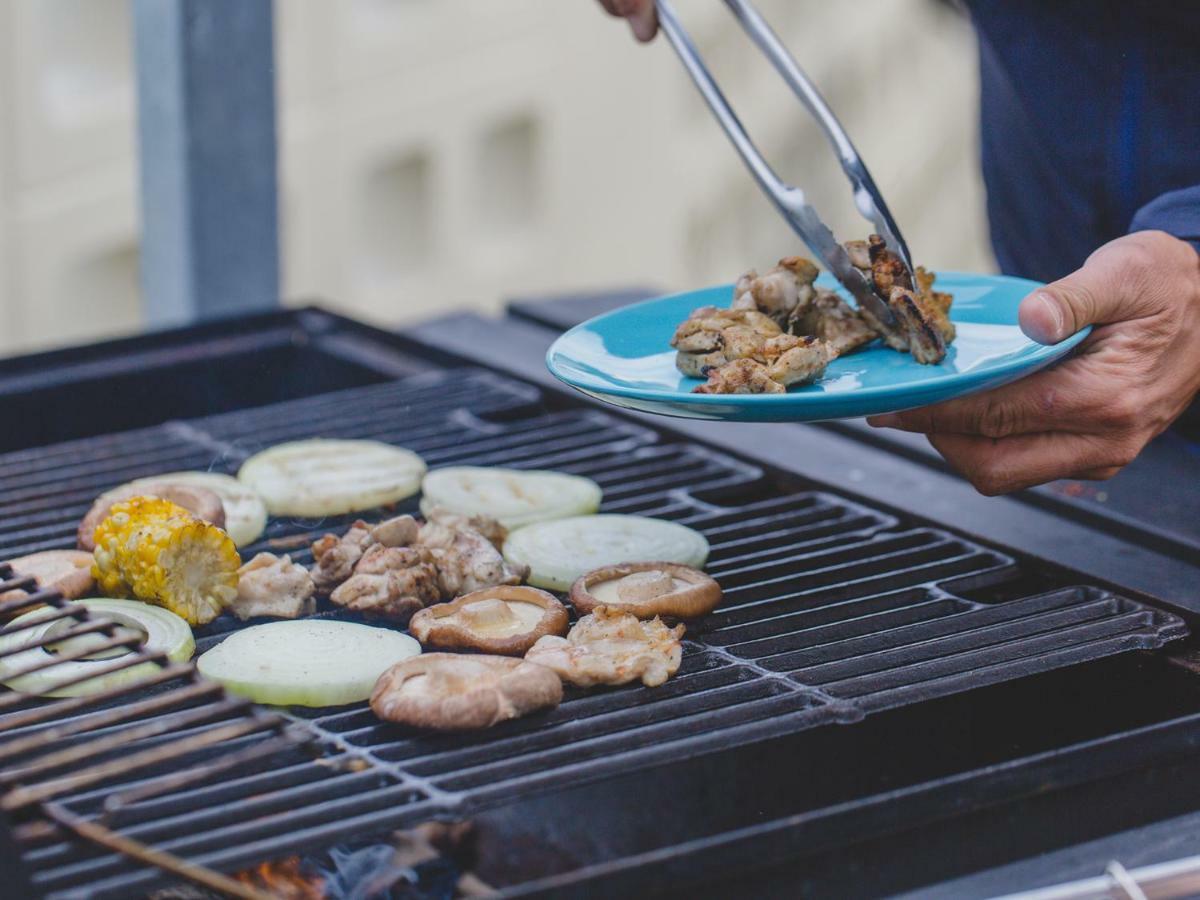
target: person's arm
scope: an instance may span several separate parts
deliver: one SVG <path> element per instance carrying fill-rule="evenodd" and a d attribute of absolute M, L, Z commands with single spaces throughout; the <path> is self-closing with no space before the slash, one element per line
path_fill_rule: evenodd
<path fill-rule="evenodd" d="M 925 433 L 936 450 L 985 494 L 1005 493 L 1060 478 L 1104 479 L 1113 476 L 1185 410 L 1200 389 L 1200 190 L 1199 186 L 1165 194 L 1139 210 L 1131 224 L 1131 233 L 1096 250 L 1079 270 L 1023 299 L 1018 315 L 1026 335 L 1043 344 L 1057 343 L 1089 324 L 1095 329 L 1074 356 L 1051 369 L 992 391 L 921 409 L 868 419 L 872 425 Z M 599 0 L 610 14 L 628 19 L 638 40 L 650 41 L 657 31 L 653 0 Z"/>
<path fill-rule="evenodd" d="M 1183 412 L 1200 389 L 1200 249 L 1161 230 L 1135 232 L 1098 248 L 1078 271 L 1027 296 L 1020 305 L 1019 318 L 1024 333 L 1043 344 L 1057 343 L 1089 324 L 1095 329 L 1076 354 L 1055 367 L 998 389 L 930 407 L 868 419 L 872 425 L 925 433 L 936 450 L 984 494 L 999 494 L 1061 478 L 1107 479 L 1115 474 Z M 1200 206 L 1193 206 L 1187 216 L 1200 215 Z"/>
<path fill-rule="evenodd" d="M 1200 253 L 1200 184 L 1163 194 L 1139 209 L 1135 214 L 1129 228 L 1130 232 L 1149 230 L 1162 231 L 1189 243 Z"/>

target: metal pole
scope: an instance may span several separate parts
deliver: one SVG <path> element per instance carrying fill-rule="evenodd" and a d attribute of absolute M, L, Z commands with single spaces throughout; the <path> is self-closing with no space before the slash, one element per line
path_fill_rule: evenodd
<path fill-rule="evenodd" d="M 200 318 L 275 307 L 279 303 L 277 173 L 272 10 L 270 0 L 133 0 L 137 74 L 142 226 L 141 277 L 146 319 L 152 325 L 178 324 Z"/>

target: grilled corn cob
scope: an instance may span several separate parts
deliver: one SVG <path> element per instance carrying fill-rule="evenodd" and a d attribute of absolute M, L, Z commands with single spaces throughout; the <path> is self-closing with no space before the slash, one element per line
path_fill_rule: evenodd
<path fill-rule="evenodd" d="M 93 576 L 106 596 L 129 597 L 166 608 L 197 626 L 211 621 L 236 597 L 240 560 L 233 542 L 224 531 L 195 517 L 171 501 L 150 497 L 135 497 L 115 505 L 95 531 Z"/>

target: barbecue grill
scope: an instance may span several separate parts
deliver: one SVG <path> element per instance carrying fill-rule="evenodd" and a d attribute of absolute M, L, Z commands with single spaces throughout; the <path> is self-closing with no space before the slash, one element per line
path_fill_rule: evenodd
<path fill-rule="evenodd" d="M 265 709 L 229 696 L 184 665 L 166 665 L 142 687 L 84 700 L 42 701 L 0 694 L 0 798 L 4 883 L 15 896 L 135 897 L 182 879 L 252 895 L 222 875 L 254 864 L 434 820 L 474 822 L 478 876 L 505 893 L 610 896 L 619 890 L 694 896 L 698 886 L 726 895 L 877 894 L 918 887 L 1188 813 L 1200 784 L 1200 692 L 1186 623 L 1200 606 L 1200 567 L 1189 536 L 1045 493 L 1021 500 L 982 501 L 902 441 L 887 454 L 852 426 L 714 426 L 616 414 L 550 386 L 540 362 L 555 328 L 605 302 L 596 298 L 564 304 L 517 304 L 502 322 L 455 315 L 394 335 L 315 309 L 265 314 L 0 363 L 0 559 L 73 544 L 76 525 L 97 493 L 132 478 L 191 467 L 233 472 L 247 456 L 273 443 L 307 437 L 372 438 L 412 448 L 434 466 L 456 464 L 553 469 L 588 476 L 604 486 L 604 510 L 672 519 L 704 532 L 713 549 L 707 569 L 726 590 L 722 607 L 688 632 L 681 672 L 662 687 L 569 692 L 559 709 L 471 735 L 430 735 L 379 722 L 363 704 L 329 710 Z M 308 562 L 311 540 L 349 525 L 350 518 L 273 520 L 258 545 Z M 46 601 L 74 627 L 111 635 L 111 628 L 50 593 L 0 605 L 0 613 Z M 225 617 L 195 631 L 200 653 L 240 624 Z M 0 568 L 0 591 L 30 586 Z M 113 665 L 145 662 L 136 652 Z"/>

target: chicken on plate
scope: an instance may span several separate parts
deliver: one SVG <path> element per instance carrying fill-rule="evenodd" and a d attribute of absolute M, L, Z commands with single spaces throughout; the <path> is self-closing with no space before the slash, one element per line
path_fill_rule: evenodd
<path fill-rule="evenodd" d="M 693 392 L 715 394 L 749 394 L 782 393 L 790 386 L 807 384 L 819 379 L 832 359 L 854 352 L 879 338 L 894 350 L 911 353 L 917 363 L 936 364 L 944 359 L 947 345 L 954 339 L 954 327 L 948 316 L 952 296 L 932 290 L 934 275 L 918 266 L 915 286 L 902 263 L 877 234 L 864 241 L 851 241 L 845 246 L 853 264 L 865 272 L 874 291 L 893 312 L 896 322 L 888 326 L 866 309 L 853 307 L 835 292 L 814 285 L 818 270 L 810 260 L 788 256 L 763 275 L 751 270 L 738 279 L 731 308 L 703 307 L 694 311 L 675 331 L 671 344 L 677 351 L 676 366 L 683 375 L 708 379 Z"/>

